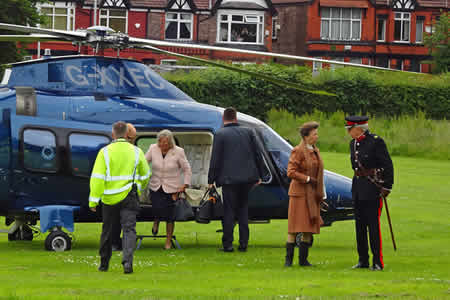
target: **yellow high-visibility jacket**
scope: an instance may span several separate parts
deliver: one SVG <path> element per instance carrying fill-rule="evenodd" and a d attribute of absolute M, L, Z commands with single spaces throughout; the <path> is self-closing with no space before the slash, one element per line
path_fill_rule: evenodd
<path fill-rule="evenodd" d="M 124 139 L 118 139 L 100 150 L 97 156 L 90 179 L 90 186 L 89 207 L 96 207 L 101 199 L 104 204 L 111 205 L 116 204 L 123 200 L 128 194 L 132 188 L 134 171 L 134 181 L 138 188 L 138 194 L 140 195 L 142 190 L 147 186 L 151 173 L 149 166 L 141 149 L 131 144 Z"/>

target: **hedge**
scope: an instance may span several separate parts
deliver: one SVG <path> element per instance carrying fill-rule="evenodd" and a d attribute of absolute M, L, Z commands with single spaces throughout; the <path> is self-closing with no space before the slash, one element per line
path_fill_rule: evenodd
<path fill-rule="evenodd" d="M 266 121 L 268 112 L 272 109 L 285 110 L 298 115 L 319 111 L 326 113 L 332 113 L 339 111 L 349 114 L 361 113 L 387 117 L 397 117 L 403 115 L 415 115 L 420 111 L 424 112 L 427 118 L 438 119 L 450 119 L 450 74 L 439 75 L 417 74 L 401 72 L 377 71 L 355 68 L 341 68 L 334 70 L 323 70 L 316 76 L 312 76 L 310 68 L 297 66 L 287 66 L 275 64 L 241 66 L 251 71 L 259 72 L 297 83 L 303 88 L 314 90 L 324 90 L 337 96 L 326 96 L 309 93 L 289 88 L 281 87 L 261 79 L 257 79 L 244 74 L 216 68 L 192 71 L 188 73 L 181 71 L 173 73 L 166 73 L 164 77 L 199 102 L 225 107 L 234 106 L 240 111 Z"/>

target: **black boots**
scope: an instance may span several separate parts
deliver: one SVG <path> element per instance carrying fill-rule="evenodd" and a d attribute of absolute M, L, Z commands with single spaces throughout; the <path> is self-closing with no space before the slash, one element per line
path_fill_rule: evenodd
<path fill-rule="evenodd" d="M 307 260 L 309 248 L 310 247 L 309 243 L 305 242 L 301 241 L 303 242 L 300 242 L 299 251 L 299 265 L 302 266 L 312 266 Z"/>
<path fill-rule="evenodd" d="M 109 264 L 109 260 L 104 258 L 101 258 L 101 260 L 100 265 L 98 269 L 100 272 L 104 272 L 108 271 Z"/>
<path fill-rule="evenodd" d="M 291 267 L 293 262 L 294 251 L 295 247 L 295 243 L 288 243 L 287 241 L 286 246 L 286 254 L 285 267 Z"/>

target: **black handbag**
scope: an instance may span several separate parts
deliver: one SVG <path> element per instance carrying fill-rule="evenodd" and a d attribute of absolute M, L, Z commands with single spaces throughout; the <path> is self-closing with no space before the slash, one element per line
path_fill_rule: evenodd
<path fill-rule="evenodd" d="M 214 205 L 213 206 L 213 214 L 214 218 L 219 218 L 219 219 L 223 218 L 224 214 L 224 208 L 222 200 L 220 196 L 215 187 L 213 187 L 209 192 L 209 196 L 210 202 L 211 200 Z"/>
<path fill-rule="evenodd" d="M 185 221 L 190 220 L 194 218 L 194 213 L 192 207 L 185 197 L 183 197 L 184 193 L 180 193 L 175 203 L 175 220 L 178 221 Z"/>
<path fill-rule="evenodd" d="M 209 223 L 211 219 L 218 218 L 223 218 L 224 210 L 222 200 L 215 187 L 207 190 L 200 203 L 196 216 L 196 221 L 199 223 Z"/>
<path fill-rule="evenodd" d="M 207 190 L 204 195 L 201 201 L 197 210 L 196 216 L 196 220 L 198 223 L 202 223 L 206 224 L 210 222 L 210 221 L 213 216 L 213 204 L 210 200 L 209 202 L 208 196 L 209 190 Z"/>

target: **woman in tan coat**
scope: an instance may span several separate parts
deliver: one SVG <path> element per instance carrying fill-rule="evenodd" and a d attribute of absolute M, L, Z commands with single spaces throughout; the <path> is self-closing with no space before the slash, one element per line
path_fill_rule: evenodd
<path fill-rule="evenodd" d="M 315 145 L 318 139 L 318 130 L 319 124 L 316 122 L 307 122 L 301 126 L 300 133 L 302 140 L 300 144 L 293 149 L 289 160 L 287 173 L 288 177 L 292 179 L 289 190 L 288 234 L 286 249 L 287 251 L 285 265 L 288 267 L 292 265 L 295 246 L 295 238 L 298 233 L 302 233 L 299 249 L 299 266 L 311 266 L 307 259 L 308 255 L 308 250 L 312 243 L 312 234 L 316 234 L 320 233 L 320 227 L 323 223 L 320 214 L 320 210 L 321 204 L 324 200 L 323 165 L 319 150 Z"/>

